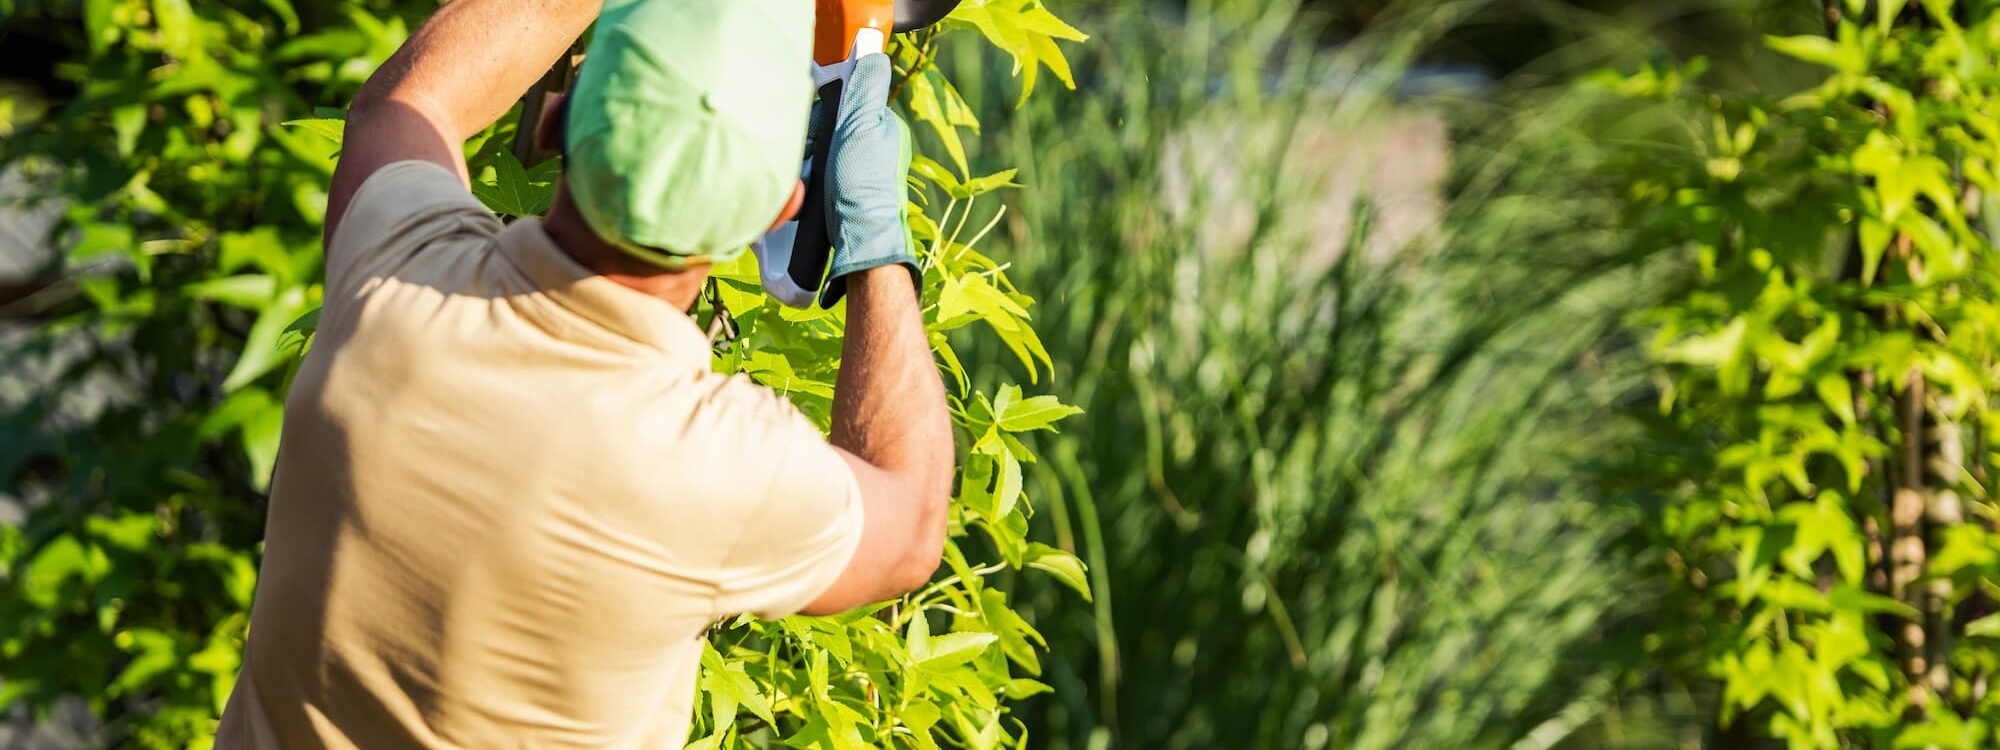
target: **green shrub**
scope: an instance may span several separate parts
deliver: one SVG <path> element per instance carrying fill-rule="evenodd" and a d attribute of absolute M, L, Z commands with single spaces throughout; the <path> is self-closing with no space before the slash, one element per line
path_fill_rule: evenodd
<path fill-rule="evenodd" d="M 1085 25 L 1118 30 L 1078 56 L 1081 94 L 1031 102 L 992 141 L 1029 187 L 1007 240 L 1021 280 L 1049 300 L 1037 321 L 1057 362 L 1054 387 L 1090 415 L 1049 440 L 1029 484 L 1050 499 L 1036 519 L 1090 562 L 1098 596 L 1092 614 L 1033 597 L 1036 625 L 1050 638 L 1054 695 L 1033 705 L 1031 726 L 1054 747 L 1317 748 L 1613 746 L 1615 738 L 1595 729 L 1634 654 L 1609 630 L 1644 607 L 1647 588 L 1620 544 L 1634 515 L 1607 503 L 1588 464 L 1633 435 L 1607 416 L 1642 381 L 1621 315 L 1643 302 L 1644 280 L 1614 233 L 1619 205 L 1593 173 L 1610 153 L 1590 136 L 1619 134 L 1600 108 L 1611 96 L 1506 83 L 1492 98 L 1387 110 L 1388 96 L 1413 58 L 1484 3 L 1420 3 L 1398 24 L 1328 53 L 1295 4 L 1191 2 L 1184 17 L 1141 3 L 1115 4 Z M 1345 139 L 1362 139 L 1391 173 L 1451 157 L 1429 207 L 1387 202 L 1386 186 L 1353 204 L 1332 186 L 1357 165 L 1325 157 Z M 1456 143 L 1430 138 L 1431 152 L 1399 153 L 1381 131 L 1448 125 Z M 1644 50 L 1607 37 L 1596 63 Z"/>
<path fill-rule="evenodd" d="M 43 712 L 66 695 L 80 696 L 102 723 L 105 744 L 176 748 L 207 744 L 237 669 L 262 533 L 262 496 L 275 458 L 285 384 L 310 339 L 320 294 L 320 216 L 340 134 L 338 109 L 430 7 L 355 2 L 89 0 L 0 4 L 7 36 L 62 50 L 36 91 L 0 88 L 1 165 L 18 169 L 65 210 L 56 237 L 65 273 L 29 342 L 5 356 L 48 363 L 55 375 L 0 420 L 0 477 L 32 506 L 24 523 L 0 526 L 0 707 L 23 702 Z M 966 6 L 945 29 L 896 41 L 902 105 L 944 150 L 921 160 L 914 222 L 924 247 L 926 324 L 948 380 L 964 453 L 944 576 L 904 600 L 832 618 L 744 619 L 711 630 L 696 724 L 696 747 L 1000 746 L 1024 739 L 1009 703 L 1048 689 L 1037 680 L 1042 639 L 987 577 L 1031 568 L 1082 590 L 1084 566 L 1069 554 L 1029 540 L 1022 465 L 1036 459 L 1023 438 L 1077 411 L 1048 396 L 1028 396 L 1008 378 L 975 390 L 952 348 L 984 331 L 1013 351 L 1031 384 L 1053 364 L 1026 320 L 1033 300 L 1010 284 L 1005 267 L 982 252 L 974 207 L 992 205 L 1012 174 L 972 175 L 960 154 L 962 133 L 979 127 L 931 59 L 939 37 L 970 29 L 1015 59 L 1023 99 L 1045 69 L 1066 84 L 1070 75 L 1056 41 L 1084 38 L 1036 2 Z M 697 314 L 721 333 L 715 365 L 778 387 L 823 424 L 836 368 L 843 311 L 786 311 L 762 296 L 750 260 L 718 268 Z M 466 144 L 476 194 L 502 214 L 522 214 L 547 201 L 555 164 L 523 165 L 513 149 L 517 113 Z"/>
<path fill-rule="evenodd" d="M 1642 251 L 1669 253 L 1689 269 L 1673 297 L 1642 318 L 1662 385 L 1657 402 L 1641 409 L 1651 441 L 1618 478 L 1652 506 L 1647 530 L 1667 551 L 1663 566 L 1676 584 L 1652 653 L 1684 679 L 1720 682 L 1720 721 L 1800 748 L 1873 747 L 1976 748 L 2000 743 L 2000 706 L 1985 688 L 2000 659 L 1994 640 L 1994 582 L 2000 578 L 1989 475 L 2000 312 L 1993 301 L 2000 262 L 1991 245 L 2000 133 L 1992 124 L 2000 18 L 1993 3 L 1936 0 L 1919 4 L 1830 2 L 1802 33 L 1770 36 L 1762 65 L 1780 68 L 1785 57 L 1812 65 L 1818 85 L 1758 91 L 1703 81 L 1694 67 L 1649 67 L 1600 82 L 1655 115 L 1656 131 L 1629 144 L 1619 174 L 1626 241 Z"/>

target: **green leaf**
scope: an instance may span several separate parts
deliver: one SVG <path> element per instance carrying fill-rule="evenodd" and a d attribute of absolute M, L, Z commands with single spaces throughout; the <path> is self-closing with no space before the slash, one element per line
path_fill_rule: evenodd
<path fill-rule="evenodd" d="M 282 431 L 284 412 L 282 402 L 270 400 L 268 405 L 251 413 L 243 422 L 240 434 L 242 447 L 250 463 L 250 481 L 252 488 L 259 492 L 266 491 L 272 478 Z"/>
<path fill-rule="evenodd" d="M 2000 638 L 2000 614 L 1994 614 L 1978 618 L 1967 624 L 1964 630 L 1965 635 L 1971 637 Z"/>
<path fill-rule="evenodd" d="M 941 717 L 941 713 L 934 703 L 924 701 L 912 703 L 901 709 L 898 715 L 899 720 L 919 737 L 927 737 L 931 728 L 936 724 Z"/>
<path fill-rule="evenodd" d="M 1683 363 L 1714 368 L 1722 391 L 1726 394 L 1743 393 L 1749 386 L 1751 357 L 1747 356 L 1750 335 L 1749 320 L 1744 317 L 1736 317 L 1720 330 L 1712 333 L 1690 336 L 1667 347 L 1660 355 L 1664 361 Z"/>
<path fill-rule="evenodd" d="M 1964 572 L 1974 573 L 1982 577 L 2000 576 L 2000 547 L 1994 535 L 1974 525 L 1962 524 L 1946 526 L 1941 532 L 1942 542 L 1927 562 L 1927 571 L 1931 575 L 1949 578 Z"/>
<path fill-rule="evenodd" d="M 967 199 L 1004 188 L 1018 188 L 1023 186 L 1013 181 L 1018 169 L 1008 169 L 1000 172 L 973 179 L 954 188 L 947 188 L 949 194 L 956 198 Z"/>
<path fill-rule="evenodd" d="M 1925 712 L 1925 721 L 1908 723 L 1899 727 L 1891 745 L 1891 750 L 1984 750 L 1992 745 L 1992 730 L 1979 720 L 1967 721 L 1959 716 L 1947 705 L 1931 708 Z"/>
<path fill-rule="evenodd" d="M 285 327 L 279 338 L 279 347 L 298 356 L 303 356 L 318 326 L 323 307 L 315 307 L 301 315 Z"/>
<path fill-rule="evenodd" d="M 919 175 L 933 182 L 946 190 L 950 194 L 956 194 L 963 189 L 962 184 L 948 169 L 926 156 L 920 154 L 913 156 L 911 169 L 912 173 Z"/>
<path fill-rule="evenodd" d="M 281 122 L 282 126 L 295 128 L 319 137 L 337 146 L 343 144 L 345 123 L 344 119 L 330 118 L 308 118 Z"/>
<path fill-rule="evenodd" d="M 1857 74 L 1865 72 L 1867 65 L 1863 52 L 1857 47 L 1845 45 L 1820 35 L 1809 34 L 1789 37 L 1765 36 L 1765 42 L 1770 48 L 1780 53 L 1799 60 L 1823 65 L 1843 72 Z"/>
<path fill-rule="evenodd" d="M 929 343 L 937 357 L 945 366 L 946 370 L 952 375 L 960 393 L 967 391 L 970 387 L 970 381 L 964 367 L 948 339 L 942 332 L 928 332 Z"/>
<path fill-rule="evenodd" d="M 196 33 L 195 27 L 196 21 L 194 14 L 187 0 L 152 0 L 154 23 L 158 32 L 157 39 L 163 51 L 175 58 L 186 60 L 197 54 L 194 44 Z"/>
<path fill-rule="evenodd" d="M 1879 0 L 1874 16 L 1878 32 L 1885 35 L 1889 33 L 1901 15 L 1907 0 Z"/>
<path fill-rule="evenodd" d="M 222 303 L 242 308 L 255 310 L 264 307 L 276 293 L 277 280 L 268 274 L 249 274 L 207 280 L 183 286 L 181 292 L 197 299 Z"/>
<path fill-rule="evenodd" d="M 986 454 L 975 451 L 964 464 L 960 473 L 960 490 L 959 501 L 982 517 L 990 519 L 999 517 L 990 486 L 994 473 L 994 466 L 998 459 Z"/>
<path fill-rule="evenodd" d="M 26 599 L 34 606 L 45 609 L 54 606 L 59 599 L 63 585 L 74 578 L 92 582 L 102 575 L 107 564 L 101 551 L 86 546 L 73 536 L 64 534 L 52 540 L 38 551 L 21 572 L 21 585 Z"/>
<path fill-rule="evenodd" d="M 955 666 L 972 660 L 992 644 L 998 641 L 998 636 L 991 633 L 975 632 L 954 632 L 929 638 L 925 652 L 921 654 L 913 653 L 920 668 L 935 671 Z"/>
<path fill-rule="evenodd" d="M 921 246 L 917 251 L 920 256 L 928 251 L 927 246 L 933 245 L 940 236 L 936 225 L 914 201 L 906 202 L 908 222 L 911 230 L 911 237 Z M 920 190 L 912 188 L 911 195 L 914 200 L 925 196 Z"/>
<path fill-rule="evenodd" d="M 1850 158 L 1855 170 L 1859 175 L 1875 178 L 1874 194 L 1879 203 L 1881 220 L 1890 225 L 1896 225 L 1911 205 L 1918 191 L 1921 180 L 1912 178 L 1921 176 L 1921 172 L 1914 173 L 1906 167 L 1904 154 L 1894 139 L 1878 130 L 1871 133 Z"/>
<path fill-rule="evenodd" d="M 1004 656 L 1030 674 L 1040 675 L 1041 667 L 1036 648 L 1047 645 L 1041 634 L 1008 606 L 1006 593 L 998 589 L 988 588 L 979 592 L 979 614 L 998 637 Z"/>
<path fill-rule="evenodd" d="M 829 736 L 833 750 L 874 750 L 858 730 L 867 720 L 845 704 L 833 701 L 826 701 L 816 704 L 829 724 Z"/>
<path fill-rule="evenodd" d="M 1840 609 L 1892 615 L 1912 620 L 1918 620 L 1922 615 L 1918 610 L 1898 600 L 1869 592 L 1863 589 L 1849 585 L 1841 585 L 1834 588 L 1826 597 L 1829 604 L 1835 608 Z"/>
<path fill-rule="evenodd" d="M 1028 524 L 1026 514 L 1015 513 L 995 518 L 977 525 L 987 533 L 995 548 L 1006 565 L 1018 569 L 1024 565 L 1029 543 L 1026 539 Z"/>
<path fill-rule="evenodd" d="M 825 398 L 833 398 L 835 384 L 796 373 L 788 356 L 767 350 L 758 350 L 751 353 L 744 370 L 759 382 L 781 393 L 801 392 Z"/>
<path fill-rule="evenodd" d="M 1721 330 L 1714 333 L 1687 337 L 1667 347 L 1663 354 L 1663 360 L 1716 367 L 1740 358 L 1748 322 L 1742 318 L 1735 318 Z"/>
<path fill-rule="evenodd" d="M 217 544 L 216 548 L 218 553 L 213 561 L 223 582 L 223 590 L 228 600 L 246 613 L 251 603 L 257 576 L 257 570 L 250 554 L 241 551 L 226 549 Z"/>
<path fill-rule="evenodd" d="M 1023 432 L 1041 429 L 1053 430 L 1053 424 L 1066 417 L 1081 413 L 1082 409 L 1074 406 L 1063 404 L 1054 396 L 1043 395 L 1008 404 L 999 416 L 998 423 L 1002 429 L 1012 432 Z"/>
<path fill-rule="evenodd" d="M 299 19 L 293 6 L 289 0 L 263 0 L 264 4 L 276 14 L 284 24 L 283 28 L 287 35 L 296 34 L 299 26 Z"/>
<path fill-rule="evenodd" d="M 104 53 L 119 37 L 120 29 L 115 18 L 115 11 L 119 0 L 85 0 L 83 4 L 83 17 L 85 33 L 92 55 Z"/>
<path fill-rule="evenodd" d="M 1032 679 L 1022 678 L 1015 678 L 1007 681 L 1002 689 L 1008 698 L 1012 700 L 1022 700 L 1038 694 L 1053 692 L 1053 688 L 1046 684 Z"/>
<path fill-rule="evenodd" d="M 988 323 L 1027 369 L 1031 383 L 1038 382 L 1039 369 L 1036 363 L 1049 364 L 1049 356 L 1038 336 L 1026 323 L 1028 313 L 1021 303 L 995 287 L 981 273 L 963 277 L 963 283 L 954 285 L 948 278 L 946 289 L 941 290 L 939 300 L 939 320 L 946 320 L 945 312 L 970 311 Z M 951 306 L 947 311 L 947 299 L 952 299 Z"/>
<path fill-rule="evenodd" d="M 945 110 L 934 82 L 943 78 L 934 68 L 927 68 L 923 73 L 909 77 L 905 88 L 908 93 L 911 113 L 915 119 L 930 126 L 962 175 L 970 172 L 963 144 L 955 124 Z M 913 157 L 914 172 L 916 159 Z"/>
<path fill-rule="evenodd" d="M 134 153 L 139 136 L 143 133 L 147 115 L 145 105 L 137 103 L 113 108 L 111 115 L 117 152 L 120 157 L 131 157 Z"/>
<path fill-rule="evenodd" d="M 718 653 L 705 645 L 702 657 L 702 670 L 701 687 L 710 700 L 712 720 L 717 732 L 733 723 L 738 705 L 742 706 L 768 725 L 776 725 L 771 703 L 747 672 L 743 663 L 739 661 L 724 662 Z"/>
<path fill-rule="evenodd" d="M 1847 426 L 1854 426 L 1856 422 L 1852 390 L 1846 376 L 1839 372 L 1822 376 L 1815 381 L 1815 391 L 1824 404 Z"/>
<path fill-rule="evenodd" d="M 155 543 L 160 524 L 157 516 L 150 514 L 128 513 L 115 517 L 92 516 L 86 519 L 86 528 L 94 538 L 103 542 L 113 549 L 129 552 L 142 552 Z"/>
<path fill-rule="evenodd" d="M 101 258 L 112 257 L 125 257 L 143 268 L 147 261 L 139 251 L 131 225 L 93 222 L 82 225 L 77 241 L 67 252 L 67 261 L 73 268 Z"/>
<path fill-rule="evenodd" d="M 813 712 L 806 712 L 806 722 L 794 733 L 783 738 L 784 745 L 795 748 L 827 748 L 835 746 L 836 741 L 831 735 L 831 727 L 823 715 Z"/>
<path fill-rule="evenodd" d="M 937 300 L 937 318 L 941 323 L 971 315 L 974 311 L 974 300 L 966 291 L 964 283 L 957 276 L 946 276 L 941 286 Z"/>
<path fill-rule="evenodd" d="M 1087 601 L 1093 601 L 1085 567 L 1082 562 L 1072 554 L 1037 542 L 1029 544 L 1025 566 L 1049 573 L 1081 595 Z"/>
<path fill-rule="evenodd" d="M 1022 472 L 1020 462 L 1010 453 L 1004 453 L 999 460 L 998 482 L 994 489 L 994 513 L 998 518 L 1012 514 L 1022 493 Z"/>
<path fill-rule="evenodd" d="M 1039 0 L 1001 2 L 997 0 L 970 0 L 958 6 L 949 17 L 953 20 L 971 24 L 991 43 L 1011 56 L 1014 61 L 1014 73 L 1022 78 L 1022 88 L 1019 103 L 1024 103 L 1033 90 L 1040 67 L 1045 66 L 1069 88 L 1075 87 L 1065 56 L 1054 40 L 1085 41 L 1088 37 L 1051 14 Z"/>
<path fill-rule="evenodd" d="M 276 230 L 268 226 L 245 232 L 230 232 L 222 234 L 217 242 L 220 252 L 217 271 L 231 273 L 247 266 L 272 277 L 283 286 L 303 282 L 299 266 Z M 315 247 L 308 252 L 316 254 L 319 249 Z"/>
<path fill-rule="evenodd" d="M 906 633 L 904 643 L 904 650 L 916 659 L 921 659 L 929 654 L 930 633 L 928 621 L 923 611 L 919 610 L 911 613 L 911 619 L 906 628 Z"/>
<path fill-rule="evenodd" d="M 225 392 L 235 391 L 269 372 L 284 360 L 279 345 L 279 338 L 284 329 L 304 313 L 307 305 L 303 287 L 294 287 L 284 291 L 267 307 L 258 316 L 246 338 L 244 347 L 235 365 L 223 381 L 222 388 Z"/>
<path fill-rule="evenodd" d="M 109 688 L 109 693 L 115 695 L 131 694 L 174 668 L 179 660 L 177 644 L 170 634 L 153 629 L 141 628 L 119 633 L 115 639 L 117 646 L 133 656 Z"/>
<path fill-rule="evenodd" d="M 492 178 L 473 181 L 472 191 L 477 198 L 490 209 L 502 215 L 521 217 L 539 215 L 547 210 L 554 193 L 554 177 L 553 160 L 538 165 L 532 172 L 524 167 L 510 151 L 501 150 L 493 161 L 494 173 Z"/>

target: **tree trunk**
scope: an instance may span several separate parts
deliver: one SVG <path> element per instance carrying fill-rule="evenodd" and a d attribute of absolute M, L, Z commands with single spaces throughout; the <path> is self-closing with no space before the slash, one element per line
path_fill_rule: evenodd
<path fill-rule="evenodd" d="M 1914 369 L 1905 374 L 1904 392 L 1894 400 L 1899 432 L 1899 449 L 1894 460 L 1896 485 L 1891 497 L 1889 539 L 1889 594 L 1922 614 L 1918 619 L 1899 621 L 1891 633 L 1896 643 L 1898 662 L 1910 685 L 1909 710 L 1912 719 L 1921 719 L 1928 694 L 1926 689 L 1930 649 L 1927 624 L 1931 610 L 1927 591 L 1916 584 L 1928 558 L 1923 525 L 1929 499 L 1925 487 L 1925 456 L 1926 386 L 1921 373 Z"/>

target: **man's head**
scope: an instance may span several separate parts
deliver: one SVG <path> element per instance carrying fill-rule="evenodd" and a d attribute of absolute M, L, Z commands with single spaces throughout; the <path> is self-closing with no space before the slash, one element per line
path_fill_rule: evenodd
<path fill-rule="evenodd" d="M 542 135 L 563 144 L 567 196 L 595 235 L 630 255 L 669 270 L 731 259 L 760 235 L 795 211 L 800 198 L 798 171 L 810 97 L 811 14 L 787 0 L 607 0 L 572 93 L 554 110 L 559 121 L 545 123 Z"/>

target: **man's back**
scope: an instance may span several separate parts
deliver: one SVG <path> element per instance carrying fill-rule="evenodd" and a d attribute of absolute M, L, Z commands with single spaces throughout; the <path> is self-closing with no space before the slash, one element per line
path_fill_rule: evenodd
<path fill-rule="evenodd" d="M 502 228 L 444 168 L 420 161 L 380 168 L 358 192 L 329 251 L 327 298 L 314 346 L 291 389 L 245 668 L 223 725 L 222 746 L 678 746 L 686 734 L 702 631 L 714 619 L 745 611 L 781 616 L 806 605 L 838 577 L 862 534 L 860 503 L 848 466 L 798 412 L 760 386 L 709 372 L 707 341 L 681 311 L 589 272 L 556 247 L 533 219 Z"/>

